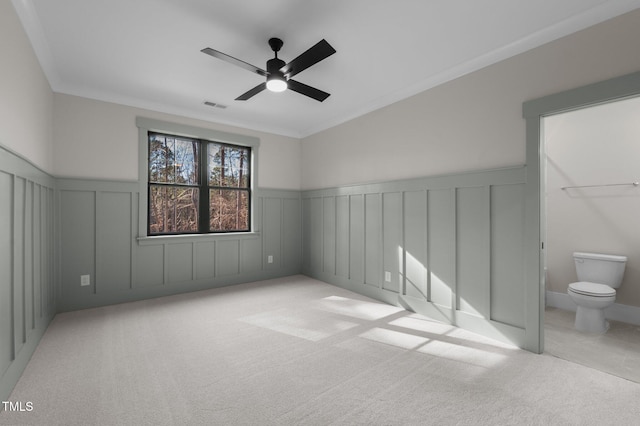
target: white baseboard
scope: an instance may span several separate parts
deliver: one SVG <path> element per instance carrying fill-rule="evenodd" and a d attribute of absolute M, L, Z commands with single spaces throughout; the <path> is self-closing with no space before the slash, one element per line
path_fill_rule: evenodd
<path fill-rule="evenodd" d="M 640 307 L 632 306 L 615 303 L 605 310 L 605 317 L 608 319 L 614 320 L 636 325 L 640 325 Z M 568 294 L 549 291 L 546 291 L 546 306 L 552 307 L 564 310 L 572 311 L 576 311 L 576 305 Z"/>

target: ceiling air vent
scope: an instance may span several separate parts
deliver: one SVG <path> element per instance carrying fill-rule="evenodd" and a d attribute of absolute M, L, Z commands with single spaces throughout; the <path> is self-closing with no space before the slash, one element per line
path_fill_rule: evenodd
<path fill-rule="evenodd" d="M 217 103 L 208 101 L 205 101 L 204 104 L 208 106 L 224 109 L 228 108 L 226 107 L 228 106 Z"/>

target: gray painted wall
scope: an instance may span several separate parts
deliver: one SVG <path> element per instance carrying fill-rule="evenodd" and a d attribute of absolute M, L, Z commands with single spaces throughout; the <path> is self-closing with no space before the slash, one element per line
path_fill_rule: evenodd
<path fill-rule="evenodd" d="M 54 229 L 54 179 L 20 157 L 0 147 L 0 400 L 6 400 L 34 351 L 41 337 L 56 311 Z"/>
<path fill-rule="evenodd" d="M 303 259 L 303 272 L 311 276 L 392 304 L 400 305 L 433 318 L 473 330 L 522 347 L 535 346 L 527 342 L 527 334 L 537 335 L 537 321 L 527 321 L 526 314 L 524 233 L 525 225 L 525 167 L 309 191 L 303 191 L 304 254 Z"/>

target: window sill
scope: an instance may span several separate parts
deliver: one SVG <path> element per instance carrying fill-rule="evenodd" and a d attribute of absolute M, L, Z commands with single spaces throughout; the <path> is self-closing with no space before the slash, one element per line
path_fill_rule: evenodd
<path fill-rule="evenodd" d="M 223 240 L 233 240 L 256 239 L 260 237 L 260 232 L 256 231 L 257 232 L 235 232 L 215 234 L 200 234 L 178 235 L 154 236 L 141 236 L 136 238 L 139 245 L 153 245 L 169 243 L 184 243 L 201 242 Z"/>

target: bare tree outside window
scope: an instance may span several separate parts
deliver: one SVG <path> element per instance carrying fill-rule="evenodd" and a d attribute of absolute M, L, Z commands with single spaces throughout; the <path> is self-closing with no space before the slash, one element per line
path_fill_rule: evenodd
<path fill-rule="evenodd" d="M 225 146 L 209 144 L 208 165 L 210 193 L 210 203 L 209 230 L 216 231 L 248 230 L 249 226 L 249 157 L 250 149 L 243 147 Z"/>
<path fill-rule="evenodd" d="M 149 132 L 149 209 L 149 235 L 196 233 L 237 232 L 250 230 L 250 164 L 251 148 Z M 206 182 L 202 177 L 201 168 L 206 168 Z"/>

